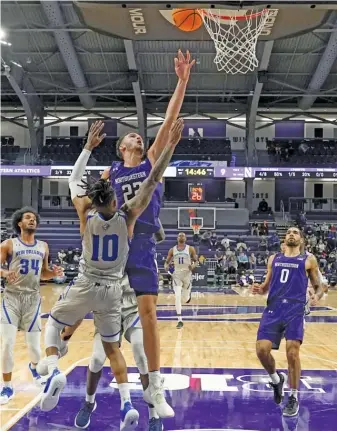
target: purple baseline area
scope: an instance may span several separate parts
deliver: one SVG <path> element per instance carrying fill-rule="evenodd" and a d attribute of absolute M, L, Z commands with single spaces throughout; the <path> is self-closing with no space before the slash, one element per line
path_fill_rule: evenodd
<path fill-rule="evenodd" d="M 166 392 L 168 401 L 175 409 L 175 418 L 164 420 L 165 431 L 190 430 L 218 431 L 222 430 L 293 431 L 336 431 L 337 417 L 337 375 L 335 370 L 302 370 L 299 392 L 300 407 L 299 415 L 293 418 L 284 418 L 281 413 L 282 403 L 280 407 L 274 403 L 272 391 L 267 383 L 268 377 L 261 369 L 218 369 L 162 368 L 162 373 L 167 375 L 166 382 L 170 381 L 171 390 Z M 74 419 L 84 399 L 87 367 L 81 366 L 74 369 L 68 376 L 68 383 L 61 396 L 59 404 L 55 409 L 49 412 L 42 412 L 36 406 L 22 418 L 11 430 L 22 431 L 73 430 Z M 104 367 L 97 395 L 97 410 L 93 413 L 88 431 L 119 430 L 119 410 L 120 404 L 118 391 L 109 387 L 112 377 L 109 367 Z M 148 415 L 137 374 L 129 375 L 129 381 L 135 383 L 131 393 L 133 403 L 140 413 L 140 421 L 137 429 L 141 431 L 148 430 Z M 129 373 L 137 373 L 136 368 L 129 368 Z"/>
<path fill-rule="evenodd" d="M 262 306 L 200 306 L 192 306 L 182 308 L 182 315 L 185 321 L 191 321 L 195 320 L 202 321 L 218 321 L 247 322 L 259 322 L 261 317 L 249 317 L 249 314 L 262 313 L 266 307 Z M 314 322 L 337 323 L 337 316 L 329 315 L 321 316 L 309 315 L 304 318 L 309 323 Z M 170 320 L 176 317 L 176 313 L 175 309 L 159 308 L 157 311 L 157 316 L 159 320 Z M 248 317 L 233 318 L 223 317 L 212 317 L 227 314 L 246 314 Z M 318 306 L 316 307 L 312 307 L 312 312 L 319 311 L 331 311 L 331 308 L 322 306 Z M 88 313 L 85 317 L 85 319 L 93 319 L 93 313 Z M 40 316 L 43 318 L 48 318 L 49 314 L 45 313 Z M 203 316 L 210 316 L 208 317 L 201 317 Z"/>

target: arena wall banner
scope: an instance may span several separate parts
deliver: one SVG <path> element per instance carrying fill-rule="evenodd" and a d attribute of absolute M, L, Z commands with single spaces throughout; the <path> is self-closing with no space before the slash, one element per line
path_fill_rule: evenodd
<path fill-rule="evenodd" d="M 202 137 L 213 138 L 223 138 L 226 134 L 226 120 L 203 120 L 197 119 L 199 120 L 185 120 L 184 122 L 183 137 L 197 137 L 204 138 Z"/>
<path fill-rule="evenodd" d="M 207 286 L 207 266 L 203 265 L 201 266 L 199 266 L 193 271 L 192 276 L 192 286 L 195 287 L 203 287 Z"/>
<path fill-rule="evenodd" d="M 0 174 L 4 176 L 29 176 L 27 177 L 36 176 L 51 176 L 51 166 L 26 165 L 0 165 Z"/>

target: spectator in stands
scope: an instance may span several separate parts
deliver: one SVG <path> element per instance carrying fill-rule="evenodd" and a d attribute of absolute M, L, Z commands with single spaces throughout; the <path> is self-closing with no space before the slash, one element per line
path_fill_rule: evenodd
<path fill-rule="evenodd" d="M 214 230 L 211 234 L 210 242 L 211 248 L 211 249 L 215 250 L 218 242 L 218 240 L 217 235 L 215 231 Z"/>
<path fill-rule="evenodd" d="M 266 251 L 268 247 L 267 241 L 265 236 L 262 236 L 260 242 L 259 246 L 259 250 L 264 251 Z"/>
<path fill-rule="evenodd" d="M 58 253 L 58 260 L 59 260 L 62 265 L 65 261 L 66 256 L 67 256 L 64 250 L 62 248 Z"/>
<path fill-rule="evenodd" d="M 69 264 L 73 263 L 74 253 L 73 249 L 72 248 L 68 248 L 67 254 L 65 258 L 65 262 L 69 263 Z"/>
<path fill-rule="evenodd" d="M 269 250 L 278 251 L 280 248 L 280 240 L 276 232 L 275 231 L 268 239 L 268 248 Z"/>
<path fill-rule="evenodd" d="M 252 223 L 251 228 L 251 235 L 258 236 L 259 232 L 258 225 L 257 223 Z"/>
<path fill-rule="evenodd" d="M 329 230 L 329 226 L 325 221 L 323 224 L 322 222 L 321 229 L 321 230 L 323 238 L 326 238 Z"/>
<path fill-rule="evenodd" d="M 317 247 L 317 249 L 320 254 L 324 251 L 326 246 L 325 245 L 322 239 L 320 239 L 318 243 L 316 249 Z"/>
<path fill-rule="evenodd" d="M 265 261 L 264 254 L 263 256 L 260 252 L 257 256 L 257 265 L 260 265 L 258 266 L 264 265 Z"/>
<path fill-rule="evenodd" d="M 245 252 L 240 252 L 237 259 L 238 261 L 238 269 L 241 270 L 247 270 L 248 268 L 249 262 L 248 257 Z"/>
<path fill-rule="evenodd" d="M 313 248 L 316 247 L 317 243 L 317 238 L 313 233 L 308 239 L 308 241 L 309 245 Z"/>
<path fill-rule="evenodd" d="M 337 230 L 335 225 L 333 223 L 332 225 L 331 223 L 330 228 L 328 235 L 329 238 L 336 238 L 337 236 L 337 232 L 336 232 Z"/>
<path fill-rule="evenodd" d="M 249 257 L 249 266 L 250 270 L 255 270 L 256 268 L 257 259 L 255 255 L 253 254 L 255 253 L 251 253 Z"/>
<path fill-rule="evenodd" d="M 206 230 L 202 235 L 201 240 L 202 243 L 209 249 L 211 249 L 211 245 L 210 240 L 211 236 L 211 232 Z"/>
<path fill-rule="evenodd" d="M 327 265 L 327 252 L 325 251 L 324 250 L 321 254 L 320 258 L 319 259 L 319 264 L 320 268 L 323 268 L 323 271 Z"/>
<path fill-rule="evenodd" d="M 267 236 L 269 232 L 269 229 L 268 224 L 265 220 L 264 223 L 260 224 L 258 228 L 259 230 L 259 236 Z"/>
<path fill-rule="evenodd" d="M 227 259 L 228 265 L 228 273 L 230 274 L 234 274 L 236 273 L 238 268 L 238 264 L 236 256 L 233 254 Z"/>
<path fill-rule="evenodd" d="M 204 265 L 206 260 L 205 256 L 201 255 L 200 254 L 198 261 L 199 259 L 199 264 L 202 265 Z"/>
<path fill-rule="evenodd" d="M 314 233 L 313 229 L 311 225 L 307 225 L 309 226 L 305 226 L 304 231 L 304 232 L 306 236 L 310 236 Z"/>
<path fill-rule="evenodd" d="M 262 199 L 259 203 L 258 208 L 258 212 L 262 212 L 264 213 L 268 212 L 268 203 L 264 200 L 266 199 Z"/>
<path fill-rule="evenodd" d="M 241 248 L 245 250 L 249 249 L 248 248 L 247 245 L 244 241 L 242 237 L 243 236 L 240 236 L 237 244 L 236 245 L 236 250 L 239 251 L 240 249 Z"/>
<path fill-rule="evenodd" d="M 231 242 L 235 242 L 234 240 L 230 240 L 225 234 L 223 238 L 221 241 L 221 245 L 225 251 L 226 250 L 229 249 L 230 245 Z"/>

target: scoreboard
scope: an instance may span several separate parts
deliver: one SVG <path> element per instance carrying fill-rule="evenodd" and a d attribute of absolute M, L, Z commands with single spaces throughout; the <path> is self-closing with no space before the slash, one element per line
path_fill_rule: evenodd
<path fill-rule="evenodd" d="M 330 168 L 263 168 L 256 168 L 254 178 L 291 178 L 312 178 L 316 179 L 329 178 L 337 178 L 337 170 L 333 168 L 329 169 Z"/>

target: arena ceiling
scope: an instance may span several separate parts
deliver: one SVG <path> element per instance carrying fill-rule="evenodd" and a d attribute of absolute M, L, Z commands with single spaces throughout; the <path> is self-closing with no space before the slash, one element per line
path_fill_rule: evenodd
<path fill-rule="evenodd" d="M 189 49 L 197 62 L 192 74 L 183 110 L 186 114 L 202 113 L 245 112 L 250 105 L 257 86 L 258 71 L 242 75 L 227 75 L 217 70 L 213 61 L 215 53 L 213 41 L 128 41 L 98 33 L 84 26 L 72 1 L 55 2 L 3 1 L 1 5 L 1 27 L 7 34 L 6 41 L 12 45 L 2 45 L 2 76 L 9 70 L 26 97 L 37 95 L 45 106 L 52 110 L 73 106 L 88 110 L 101 108 L 119 111 L 125 109 L 139 111 L 141 106 L 149 113 L 162 112 L 176 84 L 173 60 L 178 49 Z M 297 110 L 304 95 L 312 97 L 311 112 L 320 109 L 337 110 L 337 9 L 328 11 L 328 20 L 320 29 L 295 37 L 275 41 L 271 43 L 258 42 L 257 51 L 260 61 L 269 48 L 270 54 L 266 65 L 268 73 L 267 80 L 261 87 L 258 102 L 259 109 L 268 110 L 282 109 L 291 112 Z M 3 109 L 22 105 L 17 93 L 6 76 L 1 77 L 1 99 Z M 328 47 L 330 51 L 331 67 L 320 89 L 310 90 L 310 85 L 315 74 L 322 65 Z M 48 7 L 49 2 L 61 12 L 62 24 L 53 22 Z M 72 46 L 67 55 L 60 46 L 60 39 Z M 130 72 L 134 67 L 139 73 Z"/>

